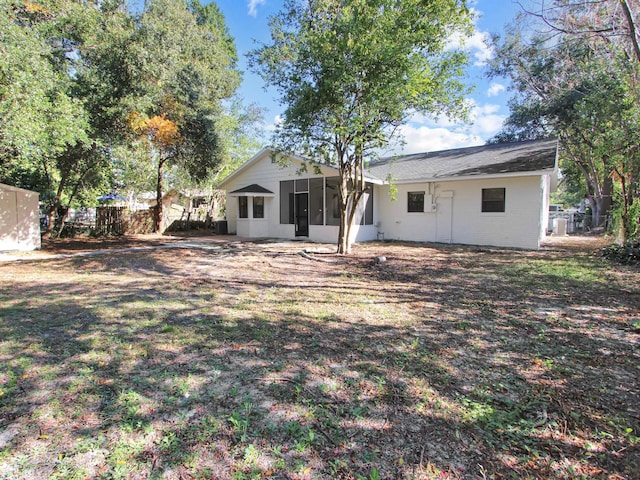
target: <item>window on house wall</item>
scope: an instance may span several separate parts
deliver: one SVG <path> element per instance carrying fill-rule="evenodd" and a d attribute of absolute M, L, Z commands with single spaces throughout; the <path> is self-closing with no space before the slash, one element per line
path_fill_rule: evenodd
<path fill-rule="evenodd" d="M 294 224 L 294 180 L 280 181 L 280 224 Z"/>
<path fill-rule="evenodd" d="M 324 225 L 324 178 L 320 177 L 321 178 L 313 178 L 309 179 L 309 223 L 312 225 Z"/>
<path fill-rule="evenodd" d="M 238 197 L 239 204 L 239 208 L 238 213 L 239 218 L 248 218 L 248 197 Z"/>
<path fill-rule="evenodd" d="M 325 225 L 340 226 L 340 210 L 338 189 L 339 187 L 339 177 L 327 177 L 325 180 L 326 189 L 325 190 L 326 216 Z"/>
<path fill-rule="evenodd" d="M 308 192 L 309 198 L 309 224 L 314 225 L 329 225 L 340 226 L 340 209 L 338 193 L 339 183 L 339 177 L 315 178 L 280 181 L 280 224 L 294 224 L 294 199 L 295 193 L 303 193 Z M 373 225 L 373 185 L 367 182 L 366 189 L 368 197 L 361 225 Z"/>
<path fill-rule="evenodd" d="M 295 180 L 295 192 L 298 193 L 305 193 L 309 191 L 309 180 L 307 179 L 299 179 Z"/>
<path fill-rule="evenodd" d="M 264 218 L 264 197 L 253 197 L 253 218 Z"/>
<path fill-rule="evenodd" d="M 419 192 L 408 192 L 408 212 L 424 212 L 424 203 L 425 191 Z"/>
<path fill-rule="evenodd" d="M 365 208 L 364 217 L 363 215 L 362 225 L 373 225 L 373 184 L 367 183 L 366 185 L 365 194 L 368 194 L 367 202 Z"/>
<path fill-rule="evenodd" d="M 481 212 L 505 212 L 505 188 L 489 188 L 487 189 L 482 189 L 482 201 Z"/>

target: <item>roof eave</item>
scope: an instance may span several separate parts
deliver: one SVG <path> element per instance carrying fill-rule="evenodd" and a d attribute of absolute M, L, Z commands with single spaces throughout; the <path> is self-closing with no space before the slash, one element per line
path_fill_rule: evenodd
<path fill-rule="evenodd" d="M 270 147 L 266 147 L 262 149 L 246 162 L 220 182 L 217 184 L 216 188 L 222 190 L 226 190 L 225 185 L 242 173 L 248 169 L 255 163 L 263 157 L 265 153 L 269 152 L 273 154 L 279 155 L 284 157 L 285 155 L 279 153 Z M 338 168 L 334 166 L 315 162 L 311 159 L 294 154 L 286 154 L 286 157 L 297 161 L 301 163 L 316 165 L 323 169 L 327 169 L 332 170 L 338 173 Z M 382 184 L 383 183 L 380 179 L 365 177 L 366 180 L 372 183 Z"/>
<path fill-rule="evenodd" d="M 230 192 L 232 193 L 227 193 L 227 196 L 234 197 L 275 197 L 275 193 L 257 192 Z"/>
<path fill-rule="evenodd" d="M 412 179 L 385 181 L 381 184 L 400 184 L 423 183 L 428 183 L 450 181 L 464 181 L 469 180 L 506 178 L 551 175 L 557 175 L 557 168 L 546 169 L 523 172 L 513 172 L 492 174 L 460 175 L 455 175 L 439 177 L 427 177 Z"/>

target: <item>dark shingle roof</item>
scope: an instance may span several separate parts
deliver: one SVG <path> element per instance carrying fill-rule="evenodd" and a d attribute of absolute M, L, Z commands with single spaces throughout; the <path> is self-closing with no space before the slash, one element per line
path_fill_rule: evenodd
<path fill-rule="evenodd" d="M 273 194 L 273 192 L 257 184 L 252 184 L 250 185 L 234 191 L 229 193 L 254 193 Z"/>
<path fill-rule="evenodd" d="M 395 181 L 410 181 L 433 180 L 455 177 L 466 177 L 483 175 L 509 174 L 553 170 L 556 166 L 557 140 L 553 139 L 487 145 L 474 147 L 463 148 L 393 157 L 386 157 L 370 163 L 368 173 L 380 179 L 386 179 L 390 176 Z"/>

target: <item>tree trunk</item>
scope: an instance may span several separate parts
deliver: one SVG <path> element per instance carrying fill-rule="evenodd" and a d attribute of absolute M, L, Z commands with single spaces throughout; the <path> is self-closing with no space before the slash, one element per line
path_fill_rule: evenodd
<path fill-rule="evenodd" d="M 351 231 L 356 213 L 358 209 L 358 205 L 365 191 L 366 184 L 364 178 L 364 155 L 362 145 L 359 143 L 355 145 L 355 153 L 350 162 L 341 163 L 340 172 L 340 186 L 339 191 L 341 212 L 341 216 L 338 245 L 338 254 L 351 254 Z"/>
<path fill-rule="evenodd" d="M 609 176 L 603 180 L 601 189 L 589 196 L 592 212 L 592 218 L 591 222 L 593 227 L 605 227 L 607 216 L 612 204 L 613 185 L 613 181 Z"/>
<path fill-rule="evenodd" d="M 65 207 L 64 208 L 61 204 L 59 210 L 61 213 L 59 219 L 58 229 L 56 233 L 56 237 L 59 238 L 61 237 L 63 229 L 64 229 L 64 225 L 68 216 L 69 211 L 70 207 L 69 206 Z"/>
<path fill-rule="evenodd" d="M 80 175 L 74 185 L 71 193 L 67 202 L 67 206 L 62 208 L 61 201 L 61 194 L 59 200 L 59 209 L 63 212 L 60 219 L 58 230 L 56 236 L 60 237 L 62 233 L 66 219 L 67 219 L 70 207 L 76 195 L 82 184 L 84 177 L 90 172 L 92 168 L 92 164 L 89 164 Z M 95 149 L 95 143 L 94 146 Z"/>
<path fill-rule="evenodd" d="M 624 0 L 620 0 L 623 11 L 629 30 L 629 35 L 636 61 L 636 62 L 640 62 L 640 45 L 638 37 L 638 32 L 637 28 L 631 7 L 628 1 Z"/>
<path fill-rule="evenodd" d="M 621 216 L 621 226 L 619 234 L 620 242 L 623 246 L 629 241 L 635 238 L 638 230 L 638 212 L 634 207 L 634 194 L 635 187 L 632 179 L 633 175 L 626 176 L 617 171 L 616 172 L 619 177 L 619 182 L 621 187 L 621 191 L 619 196 L 622 209 Z"/>
<path fill-rule="evenodd" d="M 348 217 L 347 212 L 343 210 L 341 213 L 339 233 L 337 253 L 345 255 L 350 253 L 350 245 L 348 237 Z"/>
<path fill-rule="evenodd" d="M 351 254 L 351 231 L 358 206 L 364 192 L 360 181 L 354 182 L 345 177 L 341 183 L 340 194 L 342 198 L 340 199 L 341 213 L 338 247 L 338 254 Z"/>
<path fill-rule="evenodd" d="M 47 239 L 50 238 L 54 227 L 56 207 L 55 202 L 53 203 L 55 204 L 50 205 L 47 214 L 48 221 L 47 222 L 47 226 L 45 231 L 43 234 L 43 238 Z"/>
<path fill-rule="evenodd" d="M 165 160 L 162 159 L 162 155 L 160 151 L 157 173 L 156 197 L 155 220 L 154 231 L 158 233 L 163 233 L 163 212 L 162 191 L 162 187 L 163 169 Z"/>
<path fill-rule="evenodd" d="M 57 190 L 56 195 L 52 204 L 49 209 L 48 214 L 49 219 L 48 223 L 47 228 L 42 238 L 51 238 L 54 232 L 56 216 L 56 212 L 61 208 L 62 194 L 64 187 L 64 180 L 61 180 Z"/>

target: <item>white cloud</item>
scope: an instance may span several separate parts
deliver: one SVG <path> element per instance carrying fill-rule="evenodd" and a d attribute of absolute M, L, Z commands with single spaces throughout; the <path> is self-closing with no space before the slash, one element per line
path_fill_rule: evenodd
<path fill-rule="evenodd" d="M 413 124 L 409 124 L 402 127 L 400 132 L 404 139 L 404 146 L 398 146 L 391 152 L 384 154 L 386 155 L 398 153 L 408 154 L 442 150 L 483 144 L 484 140 L 470 132 L 460 131 L 439 127 L 417 126 Z"/>
<path fill-rule="evenodd" d="M 489 33 L 476 30 L 473 35 L 466 40 L 465 46 L 470 49 L 475 59 L 474 65 L 480 67 L 485 66 L 489 60 L 493 57 L 494 53 L 493 47 L 491 46 Z"/>
<path fill-rule="evenodd" d="M 492 82 L 488 90 L 487 91 L 487 96 L 492 97 L 499 95 L 502 92 L 506 91 L 506 87 L 500 83 Z"/>
<path fill-rule="evenodd" d="M 267 132 L 273 132 L 281 125 L 283 121 L 283 117 L 280 115 L 276 115 L 273 120 L 271 124 L 269 124 L 264 127 Z"/>
<path fill-rule="evenodd" d="M 248 3 L 248 14 L 251 16 L 256 17 L 257 15 L 257 7 L 260 5 L 264 5 L 266 2 L 266 0 L 249 0 Z"/>
<path fill-rule="evenodd" d="M 469 117 L 469 123 L 463 123 L 443 117 L 436 119 L 428 116 L 416 114 L 412 117 L 410 122 L 400 128 L 399 133 L 403 141 L 391 146 L 383 155 L 419 153 L 429 151 L 435 151 L 479 145 L 483 144 L 500 130 L 506 117 L 498 113 L 501 107 L 495 104 L 478 104 L 474 99 L 468 99 L 470 112 Z"/>
<path fill-rule="evenodd" d="M 478 105 L 474 100 L 470 100 L 471 115 L 472 119 L 485 115 L 490 115 L 496 113 L 501 109 L 500 105 L 494 104 L 490 104 Z"/>
<path fill-rule="evenodd" d="M 501 129 L 506 116 L 496 113 L 502 108 L 498 105 L 490 104 L 479 105 L 473 101 L 473 108 L 471 109 L 470 120 L 470 127 L 473 132 L 486 140 L 492 137 Z"/>
<path fill-rule="evenodd" d="M 472 125 L 472 130 L 478 135 L 487 140 L 495 135 L 501 129 L 506 117 L 502 115 L 484 115 L 477 118 Z"/>
<path fill-rule="evenodd" d="M 469 36 L 464 36 L 457 32 L 450 37 L 447 48 L 454 49 L 461 49 L 469 52 L 474 59 L 473 65 L 477 67 L 484 67 L 487 63 L 494 55 L 494 50 L 491 41 L 491 37 L 488 32 L 482 31 L 477 28 L 477 21 L 483 14 L 474 8 L 470 8 L 470 12 L 475 24 L 473 33 Z"/>

